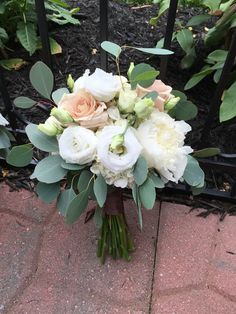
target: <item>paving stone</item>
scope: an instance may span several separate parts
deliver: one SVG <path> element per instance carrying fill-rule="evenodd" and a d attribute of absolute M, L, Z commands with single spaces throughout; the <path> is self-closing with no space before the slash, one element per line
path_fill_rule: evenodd
<path fill-rule="evenodd" d="M 0 213 L 0 313 L 4 310 L 9 301 L 13 298 L 18 289 L 20 288 L 32 271 L 35 254 L 35 249 L 40 235 L 40 231 L 38 227 L 30 225 L 28 222 L 5 213 Z"/>
<path fill-rule="evenodd" d="M 218 289 L 223 291 L 225 294 L 230 296 L 236 300 L 236 216 L 227 216 L 224 221 L 219 224 L 219 230 L 216 243 L 215 250 L 209 275 L 209 284 L 214 286 Z"/>
<path fill-rule="evenodd" d="M 194 290 L 190 291 L 186 291 L 183 293 L 177 293 L 173 295 L 164 296 L 156 298 L 153 303 L 151 313 L 154 314 L 217 314 L 236 314 L 236 303 L 232 302 L 220 295 L 212 291 L 206 289 L 201 291 Z"/>
<path fill-rule="evenodd" d="M 50 213 L 55 212 L 55 204 L 46 204 L 39 199 L 35 194 L 29 191 L 22 189 L 18 192 L 19 191 L 12 191 L 11 193 L 9 188 L 6 184 L 2 183 L 0 186 L 0 197 L 1 201 L 0 206 L 0 211 L 3 210 L 3 211 L 10 210 L 17 213 L 25 216 L 37 222 L 44 222 Z"/>
<path fill-rule="evenodd" d="M 83 216 L 78 223 L 71 226 L 67 225 L 57 213 L 45 230 L 45 234 L 40 256 L 37 274 L 33 282 L 24 292 L 16 304 L 9 313 L 14 314 L 38 313 L 59 314 L 84 313 L 88 314 L 101 313 L 132 313 L 137 314 L 148 313 L 154 258 L 156 233 L 158 221 L 158 204 L 154 210 L 144 212 L 144 228 L 142 234 L 137 225 L 137 214 L 132 200 L 125 203 L 126 210 L 130 212 L 127 216 L 129 225 L 135 242 L 136 250 L 132 255 L 132 260 L 128 262 L 117 260 L 107 259 L 105 265 L 101 265 L 99 260 L 96 256 L 96 245 L 97 231 L 92 221 L 86 224 L 83 223 Z"/>
<path fill-rule="evenodd" d="M 154 293 L 158 293 L 165 290 L 188 286 L 189 285 L 197 285 L 206 279 L 206 275 L 211 256 L 213 241 L 217 228 L 217 217 L 212 215 L 205 219 L 204 218 L 196 217 L 198 211 L 189 212 L 190 208 L 183 205 L 168 203 L 163 203 L 161 211 L 160 225 L 157 250 L 156 267 L 154 281 Z"/>

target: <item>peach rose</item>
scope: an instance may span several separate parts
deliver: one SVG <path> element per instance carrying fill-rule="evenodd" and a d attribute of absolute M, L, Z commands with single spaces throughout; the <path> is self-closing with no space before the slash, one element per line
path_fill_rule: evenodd
<path fill-rule="evenodd" d="M 58 108 L 62 108 L 70 113 L 73 119 L 77 122 L 82 126 L 86 128 L 92 129 L 97 128 L 103 126 L 107 123 L 108 117 L 107 111 L 105 111 L 107 108 L 105 103 L 97 101 L 93 96 L 84 90 L 81 90 L 76 93 L 64 94 L 58 105 Z"/>
<path fill-rule="evenodd" d="M 161 80 L 155 80 L 153 84 L 149 87 L 148 88 L 144 88 L 139 85 L 137 85 L 136 91 L 139 97 L 143 97 L 148 93 L 155 91 L 158 93 L 158 96 L 155 102 L 155 105 L 158 110 L 162 112 L 164 111 L 164 104 L 172 97 L 171 90 L 172 92 L 172 87 L 169 86 L 164 84 Z"/>

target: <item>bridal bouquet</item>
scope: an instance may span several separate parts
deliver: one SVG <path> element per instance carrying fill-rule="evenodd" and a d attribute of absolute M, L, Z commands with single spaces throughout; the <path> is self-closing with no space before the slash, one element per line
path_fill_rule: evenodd
<path fill-rule="evenodd" d="M 90 213 L 100 230 L 97 253 L 103 263 L 107 253 L 114 258 L 121 257 L 129 261 L 129 252 L 134 249 L 125 216 L 122 195 L 123 189 L 130 189 L 137 208 L 140 226 L 142 227 L 142 208 L 152 209 L 156 199 L 156 190 L 164 187 L 167 182 L 185 181 L 196 190 L 204 187 L 204 174 L 197 162 L 191 154 L 194 150 L 184 143 L 185 137 L 192 127 L 181 119 L 192 119 L 197 113 L 196 107 L 186 99 L 185 95 L 176 91 L 156 78 L 159 72 L 145 62 L 137 65 L 131 64 L 126 77 L 120 75 L 119 57 L 123 48 L 110 42 L 103 42 L 101 47 L 114 56 L 117 64 L 118 76 L 98 68 L 92 73 L 88 70 L 75 81 L 69 76 L 67 82 L 68 88 L 62 88 L 53 92 L 53 76 L 49 68 L 41 62 L 37 62 L 30 71 L 30 79 L 33 86 L 49 103 L 52 107 L 49 118 L 39 125 L 29 124 L 25 129 L 31 144 L 20 146 L 21 152 L 17 154 L 17 159 L 25 158 L 27 154 L 32 157 L 33 146 L 50 154 L 37 163 L 31 178 L 39 181 L 36 188 L 39 197 L 48 203 L 57 198 L 57 207 L 68 223 L 74 223 L 86 209 L 90 199 L 95 200 L 98 206 Z M 15 106 L 22 108 L 29 108 L 36 104 L 31 98 L 21 96 L 15 99 Z M 134 48 L 147 53 L 158 54 L 171 54 L 168 50 L 153 48 Z"/>

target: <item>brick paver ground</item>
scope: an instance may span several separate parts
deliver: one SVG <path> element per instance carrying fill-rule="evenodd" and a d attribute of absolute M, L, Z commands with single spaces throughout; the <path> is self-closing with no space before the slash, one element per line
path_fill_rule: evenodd
<path fill-rule="evenodd" d="M 189 207 L 168 203 L 157 203 L 153 211 L 144 211 L 144 227 L 142 232 L 138 229 L 135 208 L 131 200 L 125 202 L 126 211 L 130 211 L 128 221 L 134 240 L 136 249 L 130 262 L 107 260 L 103 266 L 96 257 L 97 232 L 92 221 L 84 225 L 83 218 L 71 227 L 66 224 L 53 205 L 46 205 L 41 202 L 31 193 L 24 191 L 10 193 L 7 186 L 0 184 L 0 313 L 17 314 L 78 314 L 112 313 L 129 314 L 236 314 L 236 217 L 227 217 L 223 222 L 219 222 L 218 217 L 212 215 L 205 219 L 196 216 L 201 210 L 189 212 Z"/>

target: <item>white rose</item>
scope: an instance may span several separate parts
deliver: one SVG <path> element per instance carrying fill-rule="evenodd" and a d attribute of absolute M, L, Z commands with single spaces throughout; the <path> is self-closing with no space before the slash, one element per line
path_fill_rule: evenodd
<path fill-rule="evenodd" d="M 117 154 L 109 149 L 112 142 L 113 137 L 122 133 L 124 128 L 119 126 L 111 125 L 112 126 L 107 126 L 103 129 L 99 135 L 98 139 L 98 143 L 97 154 L 100 162 L 108 169 L 113 172 L 121 172 L 128 169 L 133 167 L 137 160 L 142 150 L 142 147 L 136 138 L 130 127 L 124 135 L 124 142 L 123 144 L 124 148 L 124 152 L 121 154 Z"/>
<path fill-rule="evenodd" d="M 96 100 L 104 102 L 108 102 L 113 99 L 120 90 L 121 88 L 121 82 L 118 77 L 114 76 L 112 73 L 108 73 L 98 68 L 97 68 L 93 74 L 89 76 L 89 70 L 85 71 L 84 75 L 75 81 L 74 86 L 73 92 L 75 93 L 82 89 L 83 89 L 90 93 Z"/>
<path fill-rule="evenodd" d="M 59 152 L 61 157 L 68 163 L 83 164 L 89 163 L 95 159 L 97 143 L 97 138 L 94 133 L 94 132 L 90 130 L 83 127 L 77 126 L 72 126 L 65 129 L 65 130 L 58 140 L 59 144 Z"/>
<path fill-rule="evenodd" d="M 150 168 L 155 168 L 165 179 L 176 182 L 182 177 L 187 163 L 187 155 L 193 151 L 191 147 L 182 145 L 184 145 L 185 134 L 191 130 L 191 126 L 183 121 L 176 121 L 167 114 L 156 110 L 151 114 L 150 119 L 149 119 L 142 123 L 137 130 L 137 136 L 140 142 L 144 146 L 143 154 L 147 161 Z"/>
<path fill-rule="evenodd" d="M 0 114 L 0 124 L 1 126 L 5 126 L 9 124 L 9 122 L 3 117 L 1 113 Z"/>

